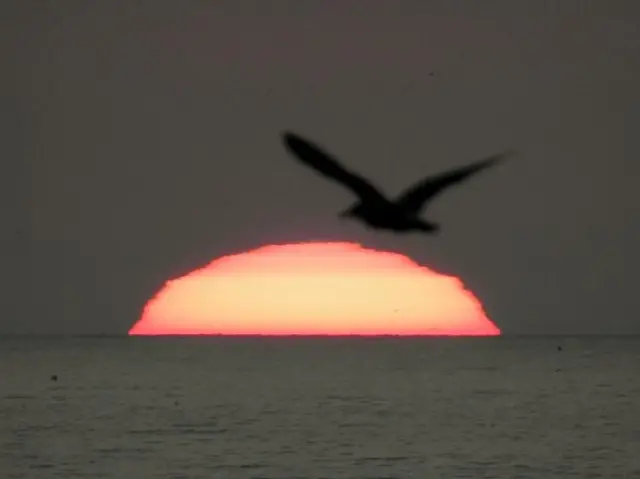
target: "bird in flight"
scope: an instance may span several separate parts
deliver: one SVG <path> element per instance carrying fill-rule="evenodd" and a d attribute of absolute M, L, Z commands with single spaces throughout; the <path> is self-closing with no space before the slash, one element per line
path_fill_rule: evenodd
<path fill-rule="evenodd" d="M 501 161 L 512 153 L 507 151 L 493 155 L 470 164 L 435 175 L 427 177 L 410 187 L 395 199 L 389 200 L 374 186 L 366 179 L 340 165 L 336 159 L 316 145 L 291 132 L 284 132 L 282 136 L 284 143 L 290 152 L 303 163 L 313 168 L 319 173 L 340 183 L 358 196 L 359 200 L 341 213 L 339 217 L 356 219 L 375 229 L 384 229 L 399 232 L 419 231 L 432 234 L 438 233 L 440 224 L 422 219 L 419 215 L 426 205 L 442 192 L 452 185 L 463 182 L 475 174 Z"/>

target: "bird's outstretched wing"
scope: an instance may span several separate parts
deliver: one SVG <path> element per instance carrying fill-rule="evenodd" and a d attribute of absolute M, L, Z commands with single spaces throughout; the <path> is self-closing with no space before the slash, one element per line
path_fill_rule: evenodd
<path fill-rule="evenodd" d="M 510 151 L 506 151 L 464 166 L 433 176 L 428 177 L 417 183 L 405 191 L 396 199 L 395 203 L 407 211 L 418 212 L 425 203 L 447 188 L 455 184 L 463 182 L 473 175 L 503 160 L 513 153 Z"/>
<path fill-rule="evenodd" d="M 283 140 L 285 144 L 295 155 L 301 162 L 313 168 L 320 173 L 342 184 L 351 190 L 364 201 L 375 201 L 386 200 L 382 194 L 368 181 L 356 174 L 349 171 L 343 167 L 332 157 L 317 146 L 293 133 L 285 132 L 283 135 Z"/>

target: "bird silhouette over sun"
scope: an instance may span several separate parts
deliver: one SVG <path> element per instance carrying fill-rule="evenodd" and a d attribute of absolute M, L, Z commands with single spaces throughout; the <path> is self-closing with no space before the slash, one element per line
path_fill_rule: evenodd
<path fill-rule="evenodd" d="M 453 185 L 464 182 L 477 173 L 498 163 L 510 155 L 510 151 L 499 153 L 470 164 L 437 175 L 426 177 L 415 184 L 394 200 L 389 200 L 367 180 L 341 166 L 336 160 L 318 146 L 296 134 L 289 132 L 283 132 L 283 143 L 295 157 L 304 164 L 311 167 L 321 174 L 340 183 L 358 196 L 360 200 L 339 215 L 344 218 L 355 218 L 376 229 L 384 229 L 402 232 L 419 231 L 432 234 L 437 233 L 440 227 L 437 223 L 420 218 L 419 214 L 435 197 Z"/>
<path fill-rule="evenodd" d="M 167 283 L 145 306 L 140 318 L 129 331 L 130 335 L 447 335 L 483 336 L 499 335 L 500 331 L 486 315 L 479 301 L 457 278 L 438 273 L 396 253 L 368 249 L 353 243 L 325 243 L 315 242 L 266 246 L 238 254 L 220 257 L 204 267 Z"/>

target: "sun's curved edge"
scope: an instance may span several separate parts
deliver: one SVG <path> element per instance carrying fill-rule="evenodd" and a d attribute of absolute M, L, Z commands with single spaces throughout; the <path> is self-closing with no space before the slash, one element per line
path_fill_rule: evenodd
<path fill-rule="evenodd" d="M 304 338 L 339 337 L 390 338 L 432 337 L 493 337 L 502 335 L 501 330 L 488 318 L 480 301 L 464 284 L 460 279 L 452 275 L 439 273 L 432 268 L 420 264 L 408 257 L 393 251 L 367 249 L 361 243 L 345 242 L 323 242 L 307 241 L 293 244 L 285 243 L 276 243 L 257 247 L 246 251 L 227 254 L 213 260 L 204 266 L 196 269 L 184 276 L 168 280 L 164 284 L 148 301 L 143 308 L 140 319 L 128 331 L 129 336 L 199 336 L 222 337 L 291 337 Z M 144 318 L 149 318 L 154 308 L 168 292 L 191 280 L 202 278 L 210 278 L 217 273 L 233 273 L 234 265 L 243 261 L 266 259 L 273 257 L 291 255 L 297 251 L 312 252 L 344 254 L 374 253 L 370 259 L 391 264 L 402 265 L 411 274 L 430 276 L 450 283 L 451 288 L 457 288 L 471 309 L 476 311 L 483 321 L 476 329 L 460 329 L 444 330 L 440 328 L 416 328 L 407 327 L 395 332 L 383 331 L 378 328 L 362 328 L 352 331 L 336 328 L 320 332 L 288 330 L 276 327 L 270 327 L 263 331 L 248 330 L 204 331 L 195 327 L 182 326 L 164 330 L 153 330 L 144 327 Z"/>

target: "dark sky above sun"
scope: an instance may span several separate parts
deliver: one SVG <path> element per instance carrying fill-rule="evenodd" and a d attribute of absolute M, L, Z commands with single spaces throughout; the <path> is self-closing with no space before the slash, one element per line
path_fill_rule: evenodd
<path fill-rule="evenodd" d="M 353 241 L 402 253 L 437 270 L 457 276 L 481 299 L 489 316 L 506 333 L 640 333 L 638 281 L 640 230 L 640 134 L 640 3 L 633 1 L 383 1 L 112 1 L 108 2 L 5 0 L 0 5 L 2 167 L 0 177 L 1 236 L 0 333 L 126 333 L 148 300 L 168 278 L 180 276 L 225 254 L 272 243 L 317 240 Z M 439 237 L 375 232 L 335 216 L 353 201 L 350 193 L 295 162 L 284 150 L 279 135 L 288 128 L 321 144 L 389 193 L 397 193 L 420 177 L 512 147 L 518 152 L 511 160 L 442 195 L 428 214 L 443 226 Z"/>

